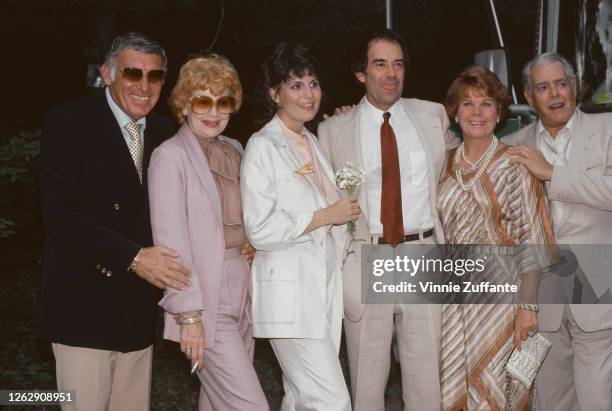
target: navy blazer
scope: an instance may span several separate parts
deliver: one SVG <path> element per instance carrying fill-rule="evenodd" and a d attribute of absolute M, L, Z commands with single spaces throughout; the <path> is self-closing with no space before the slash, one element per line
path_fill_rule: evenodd
<path fill-rule="evenodd" d="M 174 133 L 174 127 L 168 119 L 153 113 L 147 116 L 144 140 L 143 181 L 141 185 L 127 145 L 105 95 L 81 99 L 50 109 L 44 123 L 41 150 L 41 192 L 43 216 L 46 232 L 43 260 L 39 328 L 40 335 L 54 342 L 75 346 L 126 352 L 142 349 L 152 344 L 154 338 L 157 303 L 161 297 L 160 290 L 126 270 L 140 248 L 152 245 L 146 175 L 149 159 L 154 148 Z"/>

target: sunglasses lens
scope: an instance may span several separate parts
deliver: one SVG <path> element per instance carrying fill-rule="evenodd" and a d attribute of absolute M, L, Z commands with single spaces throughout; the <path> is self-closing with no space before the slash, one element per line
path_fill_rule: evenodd
<path fill-rule="evenodd" d="M 192 112 L 199 114 L 204 114 L 210 111 L 213 105 L 213 101 L 210 97 L 204 96 L 196 97 L 192 98 L 191 104 Z"/>
<path fill-rule="evenodd" d="M 143 73 L 142 69 L 136 68 L 127 67 L 122 70 L 122 74 L 123 78 L 129 81 L 136 82 L 140 81 L 143 77 Z"/>
<path fill-rule="evenodd" d="M 234 97 L 230 96 L 226 96 L 219 98 L 217 101 L 217 109 L 220 113 L 225 114 L 230 114 L 234 112 L 235 111 L 236 101 Z"/>
<path fill-rule="evenodd" d="M 152 70 L 148 72 L 148 81 L 152 83 L 160 83 L 164 81 L 165 80 L 166 72 L 163 70 Z"/>

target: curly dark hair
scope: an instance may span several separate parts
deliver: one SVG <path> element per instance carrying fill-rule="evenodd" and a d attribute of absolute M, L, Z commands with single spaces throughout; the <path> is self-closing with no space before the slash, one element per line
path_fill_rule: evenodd
<path fill-rule="evenodd" d="M 311 75 L 319 78 L 320 71 L 317 59 L 313 56 L 307 47 L 299 43 L 281 42 L 275 49 L 262 65 L 262 74 L 259 89 L 261 109 L 266 120 L 270 119 L 277 113 L 277 105 L 274 100 L 270 97 L 269 90 L 272 89 L 278 91 L 284 82 L 288 81 L 293 77 L 302 77 L 306 75 Z"/>
<path fill-rule="evenodd" d="M 496 75 L 487 69 L 480 66 L 472 65 L 462 71 L 452 82 L 447 93 L 444 103 L 448 115 L 452 120 L 457 114 L 459 105 L 462 99 L 469 95 L 469 89 L 476 89 L 495 101 L 501 122 L 507 118 L 509 105 L 511 100 L 507 88 L 504 86 Z"/>

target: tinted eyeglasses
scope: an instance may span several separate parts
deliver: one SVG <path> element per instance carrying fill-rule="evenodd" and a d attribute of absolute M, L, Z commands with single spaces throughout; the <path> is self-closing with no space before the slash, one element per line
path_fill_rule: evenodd
<path fill-rule="evenodd" d="M 210 97 L 206 96 L 192 96 L 190 100 L 191 108 L 194 113 L 199 114 L 207 114 L 215 105 L 217 111 L 222 114 L 230 114 L 235 112 L 236 108 L 236 99 L 231 96 L 223 96 L 217 99 L 216 102 Z"/>
<path fill-rule="evenodd" d="M 116 67 L 118 71 L 122 74 L 122 78 L 131 82 L 137 82 L 141 81 L 144 75 L 146 74 L 149 83 L 153 83 L 155 84 L 162 83 L 165 79 L 166 75 L 166 71 L 160 69 L 156 69 L 147 71 L 139 68 L 127 67 L 122 68 L 120 67 Z"/>

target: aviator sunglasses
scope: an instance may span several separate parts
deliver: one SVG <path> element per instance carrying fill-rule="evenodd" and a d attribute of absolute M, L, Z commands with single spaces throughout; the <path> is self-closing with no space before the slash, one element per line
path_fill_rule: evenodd
<path fill-rule="evenodd" d="M 162 83 L 165 79 L 166 75 L 166 71 L 160 69 L 156 69 L 147 71 L 139 68 L 127 67 L 122 68 L 116 67 L 118 71 L 122 74 L 122 78 L 131 82 L 139 82 L 143 77 L 146 74 L 149 83 Z"/>
<path fill-rule="evenodd" d="M 223 96 L 217 99 L 216 102 L 210 97 L 206 96 L 192 96 L 190 99 L 191 108 L 194 113 L 199 114 L 207 114 L 215 105 L 217 111 L 222 114 L 229 114 L 234 113 L 236 106 L 236 101 L 234 97 L 230 96 Z"/>

